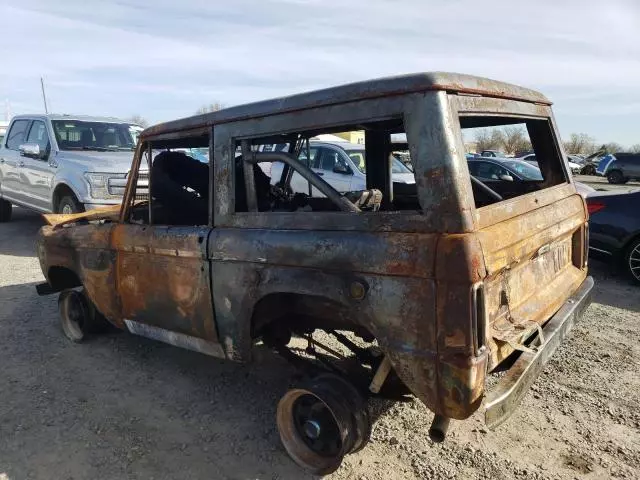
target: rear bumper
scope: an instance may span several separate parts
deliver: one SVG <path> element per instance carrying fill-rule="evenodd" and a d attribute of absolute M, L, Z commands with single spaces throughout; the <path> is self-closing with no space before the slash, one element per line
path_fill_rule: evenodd
<path fill-rule="evenodd" d="M 580 318 L 585 310 L 591 302 L 591 294 L 594 283 L 593 278 L 589 276 L 557 312 L 550 319 L 543 328 L 544 344 L 538 347 L 534 353 L 523 352 L 513 365 L 493 388 L 486 393 L 484 403 L 486 425 L 490 428 L 494 428 L 509 418 L 518 405 L 530 386 L 538 376 L 555 351 L 562 342 L 576 320 Z"/>

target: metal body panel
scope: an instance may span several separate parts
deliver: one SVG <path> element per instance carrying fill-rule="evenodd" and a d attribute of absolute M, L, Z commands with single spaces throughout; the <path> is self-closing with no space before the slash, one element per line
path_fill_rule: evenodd
<path fill-rule="evenodd" d="M 116 284 L 122 308 L 121 317 L 213 342 L 218 342 L 211 299 L 209 267 L 206 255 L 207 238 L 211 229 L 207 227 L 176 227 L 132 225 L 123 224 L 115 226 L 113 234 L 113 247 L 117 254 L 117 269 Z"/>
<path fill-rule="evenodd" d="M 55 291 L 80 285 L 66 283 L 68 272 L 75 274 L 100 312 L 115 325 L 122 327 L 120 305 L 116 288 L 116 255 L 110 243 L 114 224 L 94 224 L 92 225 L 76 225 L 72 228 L 59 229 L 53 226 L 45 226 L 40 231 L 37 248 L 39 258 L 43 273 L 49 284 L 55 287 Z"/>
<path fill-rule="evenodd" d="M 321 106 L 337 105 L 355 101 L 405 95 L 430 91 L 458 93 L 524 101 L 550 105 L 550 101 L 541 93 L 511 84 L 469 75 L 441 72 L 425 72 L 353 83 L 336 87 L 229 108 L 215 112 L 164 123 L 148 128 L 139 135 L 141 139 L 175 137 L 177 132 L 188 131 L 192 134 L 197 131 L 205 131 L 208 126 L 256 118 L 266 117 L 272 115 L 312 109 Z"/>

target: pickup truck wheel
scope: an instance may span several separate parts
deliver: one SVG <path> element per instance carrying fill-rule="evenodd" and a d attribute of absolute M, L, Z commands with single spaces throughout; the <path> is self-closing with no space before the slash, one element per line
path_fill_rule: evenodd
<path fill-rule="evenodd" d="M 607 179 L 609 183 L 614 184 L 620 184 L 624 182 L 624 177 L 621 171 L 617 170 L 613 170 L 607 174 Z"/>
<path fill-rule="evenodd" d="M 0 223 L 6 222 L 10 221 L 12 214 L 12 204 L 4 199 L 0 199 Z"/>
<path fill-rule="evenodd" d="M 584 175 L 595 175 L 596 173 L 596 167 L 590 164 L 583 167 L 580 173 Z"/>
<path fill-rule="evenodd" d="M 76 343 L 83 341 L 89 332 L 91 310 L 84 293 L 74 290 L 66 290 L 60 293 L 58 304 L 62 328 L 64 333 L 67 338 Z"/>
<path fill-rule="evenodd" d="M 61 214 L 71 214 L 83 212 L 85 211 L 84 205 L 79 202 L 73 195 L 68 195 L 61 198 L 58 204 L 56 211 Z"/>
<path fill-rule="evenodd" d="M 640 285 L 640 239 L 635 239 L 629 247 L 625 256 L 625 268 L 631 278 L 635 283 Z"/>
<path fill-rule="evenodd" d="M 370 425 L 365 403 L 357 389 L 341 377 L 331 374 L 322 374 L 303 387 L 290 390 L 280 400 L 277 410 L 277 424 L 281 440 L 290 457 L 299 465 L 311 473 L 318 475 L 326 475 L 336 470 L 340 465 L 345 455 L 359 450 L 368 442 L 370 434 Z"/>

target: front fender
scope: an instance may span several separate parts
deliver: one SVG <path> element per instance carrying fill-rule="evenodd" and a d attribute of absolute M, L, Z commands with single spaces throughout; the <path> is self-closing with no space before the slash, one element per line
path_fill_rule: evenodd
<path fill-rule="evenodd" d="M 58 170 L 53 181 L 53 187 L 51 191 L 51 196 L 50 200 L 52 206 L 54 199 L 54 192 L 62 185 L 68 187 L 74 194 L 80 203 L 90 203 L 93 201 L 90 196 L 87 182 L 82 174 L 71 169 L 64 169 L 63 165 L 59 165 Z"/>
<path fill-rule="evenodd" d="M 60 285 L 56 284 L 58 280 L 52 273 L 64 270 L 71 272 L 80 280 L 88 295 L 99 311 L 109 320 L 121 327 L 120 310 L 117 298 L 115 276 L 116 252 L 110 247 L 113 224 L 101 224 L 76 225 L 66 228 L 56 228 L 52 226 L 45 226 L 40 229 L 37 242 L 37 252 L 43 274 L 54 291 L 59 289 Z"/>

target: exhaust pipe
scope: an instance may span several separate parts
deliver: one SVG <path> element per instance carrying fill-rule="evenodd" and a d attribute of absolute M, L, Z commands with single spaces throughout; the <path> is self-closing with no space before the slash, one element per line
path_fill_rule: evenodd
<path fill-rule="evenodd" d="M 436 414 L 429 430 L 429 436 L 434 443 L 440 443 L 444 441 L 448 428 L 449 428 L 450 418 L 437 414 Z"/>

